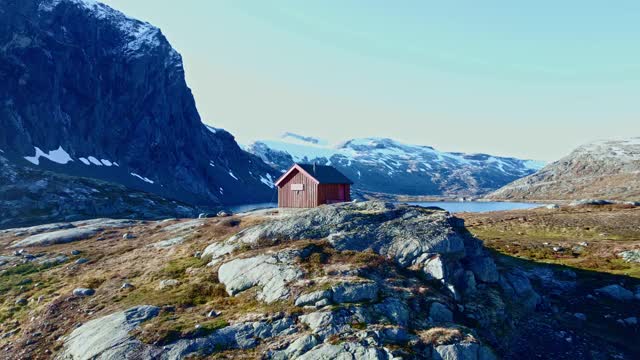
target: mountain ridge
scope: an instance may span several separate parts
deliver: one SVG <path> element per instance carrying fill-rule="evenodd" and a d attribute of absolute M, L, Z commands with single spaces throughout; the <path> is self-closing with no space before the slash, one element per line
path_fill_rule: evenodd
<path fill-rule="evenodd" d="M 256 157 L 242 150 L 229 132 L 202 124 L 193 96 L 185 81 L 182 58 L 158 28 L 148 23 L 134 19 L 97 1 L 81 0 L 9 0 L 1 8 L 8 21 L 0 24 L 0 70 L 5 80 L 0 86 L 0 97 L 6 99 L 0 107 L 0 148 L 17 165 L 34 167 L 75 176 L 91 177 L 196 205 L 211 206 L 266 201 L 273 197 L 274 187 L 263 180 L 274 176 L 275 172 Z"/>
<path fill-rule="evenodd" d="M 319 139 L 287 132 L 278 140 L 257 140 L 244 148 L 250 152 L 258 156 L 265 162 L 281 172 L 285 170 L 295 162 L 314 163 L 335 166 L 356 182 L 355 189 L 371 192 L 404 195 L 476 196 L 496 189 L 509 182 L 532 173 L 541 166 L 538 162 L 507 157 L 499 157 L 481 153 L 473 154 L 439 151 L 430 146 L 405 144 L 389 138 L 370 137 L 352 139 L 333 145 Z M 305 142 L 305 138 L 313 140 Z"/>
<path fill-rule="evenodd" d="M 502 200 L 564 200 L 595 199 L 634 201 L 640 200 L 640 147 L 640 136 L 626 139 L 616 140 L 600 140 L 582 145 L 563 158 L 546 166 L 536 173 L 515 181 L 488 195 L 487 199 Z"/>

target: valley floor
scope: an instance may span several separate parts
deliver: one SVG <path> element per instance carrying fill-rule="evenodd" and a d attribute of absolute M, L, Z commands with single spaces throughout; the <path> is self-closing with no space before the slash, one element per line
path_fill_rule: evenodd
<path fill-rule="evenodd" d="M 484 242 L 485 246 L 494 251 L 496 261 L 500 267 L 525 269 L 535 275 L 533 283 L 539 293 L 545 294 L 545 300 L 536 315 L 519 326 L 521 344 L 512 346 L 513 349 L 528 349 L 533 353 L 540 354 L 554 349 L 557 358 L 570 358 L 579 352 L 586 358 L 599 358 L 591 353 L 594 344 L 603 343 L 638 354 L 640 347 L 636 340 L 640 332 L 637 323 L 640 312 L 639 299 L 617 299 L 600 296 L 596 289 L 616 285 L 638 292 L 640 282 L 640 207 L 609 205 L 603 206 L 562 207 L 558 209 L 537 209 L 483 213 L 466 213 L 457 215 L 464 218 L 469 231 Z M 516 352 L 507 355 L 516 358 L 528 355 Z M 623 254 L 629 255 L 628 261 L 623 258 Z M 548 276 L 553 273 L 561 276 Z"/>
<path fill-rule="evenodd" d="M 621 205 L 607 205 L 605 206 L 563 206 L 558 209 L 538 209 L 505 211 L 485 213 L 466 213 L 457 215 L 465 219 L 467 228 L 490 248 L 501 254 L 534 261 L 564 265 L 579 269 L 602 272 L 640 278 L 640 207 Z M 639 251 L 636 261 L 625 261 L 620 254 L 626 251 L 632 252 Z"/>

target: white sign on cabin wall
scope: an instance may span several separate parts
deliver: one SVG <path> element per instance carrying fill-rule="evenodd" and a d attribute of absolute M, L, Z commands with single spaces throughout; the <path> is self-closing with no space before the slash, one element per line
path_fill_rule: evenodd
<path fill-rule="evenodd" d="M 291 190 L 294 191 L 303 191 L 304 189 L 304 184 L 291 184 Z"/>

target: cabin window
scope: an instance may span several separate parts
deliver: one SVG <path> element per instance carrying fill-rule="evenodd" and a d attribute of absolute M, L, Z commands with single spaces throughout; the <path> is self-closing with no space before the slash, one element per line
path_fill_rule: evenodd
<path fill-rule="evenodd" d="M 304 189 L 304 184 L 291 184 L 291 190 L 294 191 L 303 191 Z"/>

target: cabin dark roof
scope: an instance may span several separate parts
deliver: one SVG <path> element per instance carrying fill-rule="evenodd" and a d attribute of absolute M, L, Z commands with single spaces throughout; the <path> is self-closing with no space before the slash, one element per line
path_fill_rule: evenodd
<path fill-rule="evenodd" d="M 298 163 L 297 165 L 299 166 L 310 175 L 314 177 L 320 184 L 353 184 L 353 182 L 338 170 L 332 166 L 320 165 L 306 164 L 302 164 Z"/>

